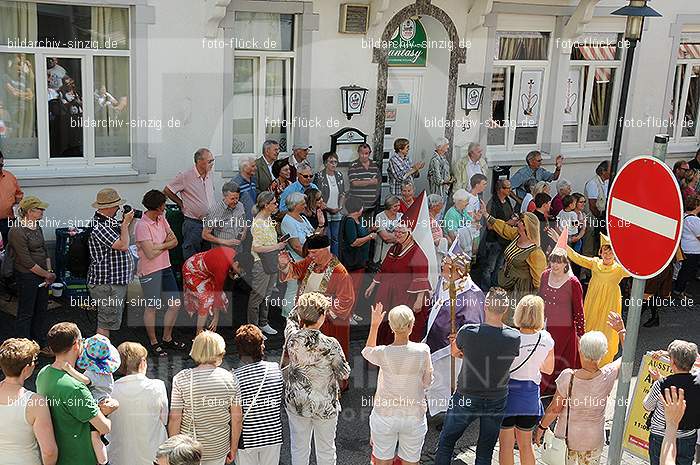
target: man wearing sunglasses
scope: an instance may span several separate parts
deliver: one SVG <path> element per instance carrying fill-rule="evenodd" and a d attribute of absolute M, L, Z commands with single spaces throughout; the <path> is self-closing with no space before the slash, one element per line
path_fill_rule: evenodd
<path fill-rule="evenodd" d="M 313 174 L 312 168 L 308 163 L 304 161 L 297 166 L 297 180 L 285 189 L 280 196 L 279 203 L 281 212 L 287 212 L 286 199 L 293 192 L 303 193 L 310 188 L 318 189 L 318 187 L 312 182 Z"/>
<path fill-rule="evenodd" d="M 295 179 L 297 176 L 297 169 L 299 165 L 307 161 L 309 150 L 313 147 L 306 143 L 299 143 L 292 146 L 292 155 L 286 158 L 290 167 L 290 179 Z"/>
<path fill-rule="evenodd" d="M 541 151 L 535 150 L 528 153 L 526 157 L 526 165 L 520 169 L 510 178 L 513 190 L 510 195 L 520 204 L 527 193 L 524 189 L 525 182 L 530 178 L 534 178 L 539 181 L 551 182 L 559 179 L 564 159 L 562 155 L 557 155 L 555 162 L 555 171 L 551 172 L 541 167 L 543 159 Z"/>
<path fill-rule="evenodd" d="M 208 148 L 199 148 L 194 155 L 194 167 L 189 170 L 180 173 L 167 185 L 163 191 L 168 198 L 179 206 L 184 216 L 182 228 L 183 239 L 182 244 L 183 257 L 185 261 L 193 255 L 203 250 L 204 241 L 202 237 L 203 225 L 203 219 L 209 210 L 215 203 L 213 184 L 211 173 L 214 165 L 214 156 Z"/>

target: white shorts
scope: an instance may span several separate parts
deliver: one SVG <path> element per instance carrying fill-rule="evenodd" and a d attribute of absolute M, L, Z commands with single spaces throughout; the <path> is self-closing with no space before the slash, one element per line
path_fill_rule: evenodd
<path fill-rule="evenodd" d="M 427 421 L 425 417 L 420 418 L 412 416 L 381 416 L 372 411 L 369 421 L 373 451 L 373 455 L 380 460 L 393 460 L 396 455 L 403 460 L 409 462 L 419 462 L 424 441 L 427 430 Z M 397 451 L 397 442 L 398 444 L 398 455 Z"/>

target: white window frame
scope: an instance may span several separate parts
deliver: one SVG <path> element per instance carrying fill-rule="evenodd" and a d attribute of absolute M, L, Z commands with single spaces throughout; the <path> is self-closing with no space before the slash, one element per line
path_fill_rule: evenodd
<path fill-rule="evenodd" d="M 504 97 L 509 103 L 508 113 L 506 117 L 506 128 L 505 145 L 488 145 L 489 150 L 496 153 L 502 152 L 527 151 L 539 148 L 542 143 L 545 115 L 547 108 L 547 99 L 550 71 L 550 63 L 553 46 L 553 32 L 549 30 L 499 30 L 496 34 L 496 50 L 498 50 L 500 37 L 499 33 L 537 32 L 548 35 L 547 60 L 501 60 L 497 58 L 493 59 L 492 69 L 506 68 L 506 79 L 504 83 Z M 543 71 L 542 84 L 539 105 L 540 105 L 539 118 L 537 126 L 537 136 L 535 144 L 514 144 L 516 127 L 511 127 L 510 122 L 517 122 L 517 92 L 511 92 L 508 82 L 509 68 L 513 67 L 513 87 L 520 82 L 522 71 Z M 489 115 L 490 120 L 492 115 Z"/>
<path fill-rule="evenodd" d="M 0 53 L 24 53 L 33 55 L 35 66 L 35 84 L 38 154 L 38 158 L 22 159 L 7 159 L 9 167 L 32 169 L 60 170 L 66 168 L 98 167 L 102 168 L 131 166 L 134 159 L 134 130 L 130 126 L 129 137 L 129 156 L 113 157 L 97 157 L 95 151 L 95 128 L 83 128 L 83 157 L 50 157 L 50 140 L 48 124 L 48 104 L 45 80 L 37 79 L 36 76 L 46 76 L 46 58 L 53 57 L 72 59 L 76 58 L 81 59 L 81 73 L 83 104 L 83 119 L 93 121 L 95 101 L 93 97 L 94 81 L 94 57 L 99 56 L 129 57 L 129 122 L 134 121 L 133 78 L 132 48 L 133 40 L 133 31 L 132 10 L 128 5 L 116 4 L 104 5 L 113 8 L 127 8 L 129 16 L 129 46 L 128 50 L 104 49 L 88 49 L 45 47 L 40 48 L 0 46 Z M 69 5 L 83 5 L 76 2 Z"/>
<path fill-rule="evenodd" d="M 682 137 L 682 133 L 683 127 L 681 123 L 685 115 L 685 110 L 687 102 L 693 65 L 700 67 L 700 59 L 683 59 L 679 58 L 676 63 L 675 77 L 678 77 L 681 65 L 686 67 L 684 78 L 680 85 L 680 89 L 676 86 L 674 81 L 672 92 L 674 96 L 673 120 L 674 124 L 673 129 L 673 133 L 670 138 L 670 142 L 675 143 L 696 144 L 700 143 L 700 129 L 697 128 L 700 121 L 700 110 L 698 113 L 698 119 L 694 120 L 695 130 L 695 135 Z M 683 115 L 679 114 L 682 109 Z"/>
<path fill-rule="evenodd" d="M 299 23 L 297 15 L 293 15 L 294 21 L 292 42 L 293 46 L 292 51 L 261 50 L 234 50 L 231 71 L 231 84 L 233 84 L 234 69 L 236 58 L 253 58 L 253 69 L 255 86 L 253 90 L 255 104 L 253 110 L 253 152 L 234 153 L 232 144 L 225 150 L 230 150 L 234 160 L 243 157 L 258 157 L 263 144 L 266 139 L 265 132 L 265 106 L 266 68 L 268 60 L 274 59 L 283 60 L 288 64 L 285 68 L 285 80 L 289 85 L 285 103 L 288 110 L 287 145 L 287 151 L 279 153 L 287 157 L 293 144 L 295 128 L 294 112 L 297 95 L 294 88 L 296 83 L 298 62 L 297 58 Z M 236 110 L 234 107 L 231 113 L 231 121 L 229 127 L 233 130 L 232 120 Z M 231 141 L 234 135 L 231 131 Z"/>
<path fill-rule="evenodd" d="M 536 148 L 541 145 L 542 141 L 544 120 L 547 102 L 547 89 L 549 77 L 549 61 L 533 60 L 494 60 L 492 69 L 502 68 L 506 68 L 506 78 L 504 82 L 504 97 L 509 105 L 505 128 L 506 130 L 505 145 L 488 145 L 491 150 L 495 149 L 504 151 L 523 150 L 527 151 Z M 509 82 L 509 68 L 513 68 L 513 89 L 515 89 L 515 85 L 520 83 L 522 71 L 543 71 L 543 76 L 540 96 L 541 100 L 537 103 L 540 105 L 539 117 L 537 127 L 537 138 L 535 144 L 514 144 L 516 127 L 509 124 L 512 122 L 517 122 L 517 92 L 511 92 Z"/>
<path fill-rule="evenodd" d="M 589 67 L 588 75 L 586 78 L 585 87 L 586 91 L 584 97 L 583 108 L 580 107 L 577 142 L 562 142 L 562 147 L 569 149 L 573 148 L 588 149 L 611 149 L 614 132 L 616 127 L 615 122 L 617 111 L 617 106 L 620 96 L 622 75 L 622 60 L 570 60 L 570 68 L 578 70 L 581 76 L 579 83 L 579 95 L 581 95 L 583 80 L 583 69 Z M 593 86 L 595 77 L 595 70 L 598 68 L 607 68 L 614 69 L 614 79 L 608 123 L 608 134 L 606 140 L 602 141 L 587 141 Z M 562 134 L 559 134 L 559 140 L 562 141 Z M 562 132 L 565 125 L 562 123 Z"/>

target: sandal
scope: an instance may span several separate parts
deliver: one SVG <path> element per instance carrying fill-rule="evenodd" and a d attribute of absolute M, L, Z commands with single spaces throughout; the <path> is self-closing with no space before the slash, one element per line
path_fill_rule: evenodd
<path fill-rule="evenodd" d="M 161 346 L 167 349 L 171 349 L 179 351 L 185 350 L 187 348 L 187 344 L 185 342 L 179 341 L 178 341 L 173 338 L 169 341 L 162 340 Z"/>
<path fill-rule="evenodd" d="M 152 355 L 160 357 L 167 357 L 167 353 L 160 343 L 155 343 L 157 344 L 151 344 L 150 351 Z"/>

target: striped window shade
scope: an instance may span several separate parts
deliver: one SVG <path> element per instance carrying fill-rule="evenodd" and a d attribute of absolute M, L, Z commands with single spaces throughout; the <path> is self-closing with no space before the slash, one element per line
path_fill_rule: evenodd
<path fill-rule="evenodd" d="M 678 59 L 700 59 L 700 43 L 680 43 L 678 51 Z"/>
<path fill-rule="evenodd" d="M 491 89 L 492 101 L 501 101 L 505 99 L 505 68 L 497 68 L 493 70 L 492 78 Z"/>

